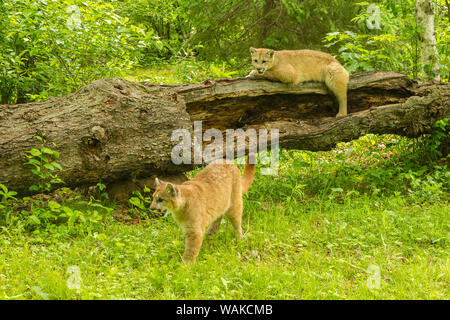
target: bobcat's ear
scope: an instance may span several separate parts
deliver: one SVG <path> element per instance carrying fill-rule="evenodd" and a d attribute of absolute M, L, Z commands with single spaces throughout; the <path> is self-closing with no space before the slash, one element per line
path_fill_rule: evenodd
<path fill-rule="evenodd" d="M 178 191 L 174 185 L 170 183 L 167 183 L 166 187 L 166 191 L 169 196 L 174 197 L 178 196 Z"/>
<path fill-rule="evenodd" d="M 157 178 L 155 178 L 154 183 L 156 187 L 159 187 L 161 184 L 160 180 Z"/>
<path fill-rule="evenodd" d="M 252 47 L 250 47 L 250 53 L 253 54 L 256 52 L 256 49 Z"/>
<path fill-rule="evenodd" d="M 272 58 L 274 54 L 274 50 L 269 50 L 267 53 L 268 56 Z"/>

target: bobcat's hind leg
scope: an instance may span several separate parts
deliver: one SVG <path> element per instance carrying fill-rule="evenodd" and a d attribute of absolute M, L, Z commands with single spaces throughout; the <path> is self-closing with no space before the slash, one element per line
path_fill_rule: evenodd
<path fill-rule="evenodd" d="M 216 234 L 220 226 L 222 218 L 222 216 L 220 217 L 211 223 L 212 224 L 208 227 L 207 234 L 210 236 L 212 236 Z"/>
<path fill-rule="evenodd" d="M 231 206 L 227 212 L 226 211 L 226 215 L 232 225 L 236 231 L 237 235 L 236 233 L 237 240 L 240 240 L 242 236 L 242 229 L 241 224 L 243 208 L 242 195 L 241 195 L 236 199 L 234 200 Z"/>
<path fill-rule="evenodd" d="M 327 68 L 325 79 L 325 83 L 330 90 L 336 97 L 339 104 L 339 111 L 335 118 L 340 118 L 347 115 L 347 87 L 349 79 L 348 72 L 340 65 L 336 64 L 332 64 Z"/>

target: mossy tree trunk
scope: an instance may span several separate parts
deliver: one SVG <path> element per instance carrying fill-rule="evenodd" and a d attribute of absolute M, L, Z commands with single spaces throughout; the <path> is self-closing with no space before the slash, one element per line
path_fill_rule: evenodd
<path fill-rule="evenodd" d="M 433 0 L 416 0 L 416 10 L 417 24 L 419 28 L 419 39 L 421 54 L 422 74 L 425 79 L 433 79 L 440 82 L 440 73 L 438 55 L 436 44 L 434 21 Z"/>

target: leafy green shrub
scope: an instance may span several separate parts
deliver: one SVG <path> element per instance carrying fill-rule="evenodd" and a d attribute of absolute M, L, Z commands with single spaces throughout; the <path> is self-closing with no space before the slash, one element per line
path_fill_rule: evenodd
<path fill-rule="evenodd" d="M 433 125 L 433 129 L 432 133 L 422 138 L 421 142 L 418 146 L 418 150 L 422 155 L 424 159 L 428 160 L 430 165 L 437 160 L 444 156 L 449 156 L 448 148 L 450 144 L 450 139 L 448 118 L 443 119 L 439 120 Z"/>
<path fill-rule="evenodd" d="M 436 139 L 448 139 L 448 135 L 443 135 L 442 126 L 445 120 L 435 125 L 435 132 L 419 139 L 410 139 L 387 135 L 383 136 L 367 135 L 351 142 L 345 143 L 339 143 L 335 149 L 327 152 L 318 152 L 283 150 L 280 156 L 279 176 L 258 176 L 249 192 L 249 198 L 255 200 L 263 202 L 304 202 L 313 198 L 340 203 L 353 197 L 360 196 L 376 197 L 398 196 L 402 195 L 414 203 L 433 203 L 446 199 L 450 188 L 450 175 L 446 163 L 445 156 L 437 152 L 439 144 Z"/>
<path fill-rule="evenodd" d="M 114 6 L 105 1 L 55 0 L 41 0 L 33 1 L 5 0 L 0 3 L 0 17 L 3 34 L 0 38 L 0 97 L 2 103 L 11 103 L 45 99 L 49 97 L 70 93 L 98 78 L 117 76 L 122 71 L 135 65 L 139 57 L 139 49 L 153 39 L 147 37 L 143 29 L 129 24 L 129 20 L 118 15 Z"/>
<path fill-rule="evenodd" d="M 422 202 L 434 203 L 440 201 L 445 191 L 443 187 L 444 181 L 442 180 L 449 181 L 450 179 L 450 173 L 447 171 L 444 172 L 439 170 L 430 175 L 425 176 L 421 177 L 417 173 L 409 172 L 407 176 L 409 179 L 409 185 L 408 194 L 411 201 L 417 203 L 424 203 Z"/>
<path fill-rule="evenodd" d="M 68 189 L 62 189 L 55 194 L 60 195 L 64 195 L 68 196 L 62 202 L 57 196 L 58 201 L 52 200 L 48 197 L 36 197 L 32 198 L 28 197 L 23 198 L 22 203 L 26 205 L 28 209 L 22 209 L 19 215 L 16 215 L 16 219 L 24 223 L 24 228 L 29 231 L 38 232 L 47 232 L 75 234 L 94 231 L 100 227 L 100 222 L 107 221 L 111 218 L 110 214 L 113 209 L 105 206 L 98 201 L 92 198 L 88 201 L 80 199 L 80 195 L 74 194 Z"/>
<path fill-rule="evenodd" d="M 29 191 L 47 192 L 51 190 L 52 184 L 58 184 L 64 182 L 58 177 L 56 173 L 52 173 L 57 169 L 62 170 L 62 166 L 53 160 L 59 158 L 59 153 L 45 146 L 46 142 L 45 138 L 38 136 L 33 137 L 40 141 L 41 145 L 40 149 L 34 148 L 26 152 L 26 156 L 29 160 L 23 164 L 25 165 L 32 166 L 31 171 L 34 174 L 39 177 L 39 181 L 37 185 L 33 185 L 29 187 Z"/>
<path fill-rule="evenodd" d="M 17 192 L 13 191 L 9 191 L 7 187 L 4 185 L 0 183 L 0 189 L 1 187 L 0 194 L 1 198 L 0 205 L 0 226 L 4 225 L 8 225 L 10 222 L 10 218 L 12 210 L 13 211 L 11 207 L 11 202 L 15 200 L 18 200 L 13 196 L 17 195 Z"/>
<path fill-rule="evenodd" d="M 329 33 L 324 37 L 325 46 L 333 50 L 338 50 L 337 57 L 344 65 L 349 72 L 377 70 L 393 70 L 416 78 L 421 77 L 420 66 L 419 27 L 416 22 L 415 1 L 409 0 L 397 2 L 389 0 L 383 0 L 375 3 L 380 10 L 380 28 L 369 29 L 366 24 L 374 12 L 367 10 L 373 3 L 365 2 L 357 3 L 362 9 L 352 21 L 358 26 L 357 30 L 338 31 Z M 450 71 L 448 65 L 449 48 L 448 43 L 448 16 L 443 12 L 437 11 L 435 25 L 437 42 L 442 78 L 448 81 L 448 75 Z"/>
<path fill-rule="evenodd" d="M 138 215 L 141 218 L 146 218 L 150 212 L 149 205 L 150 207 L 151 202 L 151 198 L 148 196 L 144 195 L 139 191 L 134 191 L 133 194 L 134 196 L 130 197 L 129 202 L 131 206 L 129 210 L 130 213 Z M 150 192 L 150 188 L 149 190 L 148 187 L 145 187 L 144 192 Z"/>
<path fill-rule="evenodd" d="M 35 233 L 44 232 L 50 232 L 62 234 L 73 234 L 91 232 L 99 227 L 101 222 L 109 220 L 113 209 L 105 205 L 100 201 L 91 196 L 89 200 L 82 199 L 81 195 L 74 192 L 67 188 L 61 188 L 50 194 L 43 194 L 50 192 L 56 184 L 64 183 L 58 176 L 55 169 L 63 170 L 61 166 L 54 160 L 59 158 L 59 153 L 47 147 L 45 138 L 37 136 L 35 137 L 41 144 L 40 148 L 34 148 L 26 152 L 27 161 L 24 165 L 31 166 L 30 171 L 38 177 L 38 183 L 29 187 L 30 191 L 41 192 L 37 195 L 20 199 L 15 198 L 16 192 L 8 190 L 6 186 L 0 184 L 0 226 L 21 228 Z M 100 190 L 104 190 L 105 185 L 98 183 Z M 101 193 L 100 198 L 105 198 L 105 194 Z"/>
<path fill-rule="evenodd" d="M 184 9 L 184 3 L 177 0 L 137 0 L 135 1 L 111 1 L 115 6 L 121 15 L 130 19 L 131 23 L 135 24 L 145 31 L 147 40 L 144 46 L 139 48 L 140 55 L 139 60 L 140 64 L 145 65 L 150 65 L 156 62 L 159 63 L 163 60 L 169 60 L 174 57 L 183 57 L 190 56 L 192 52 L 187 43 L 188 38 L 191 31 L 189 22 L 186 18 L 186 12 Z"/>
<path fill-rule="evenodd" d="M 152 197 L 150 195 L 151 190 L 145 185 L 142 194 L 139 190 L 133 191 L 133 196 L 129 198 L 129 203 L 132 207 L 128 210 L 131 215 L 138 216 L 141 219 L 145 219 L 149 217 L 160 217 L 163 213 L 149 209 L 152 201 Z M 132 216 L 128 216 L 129 220 Z"/>

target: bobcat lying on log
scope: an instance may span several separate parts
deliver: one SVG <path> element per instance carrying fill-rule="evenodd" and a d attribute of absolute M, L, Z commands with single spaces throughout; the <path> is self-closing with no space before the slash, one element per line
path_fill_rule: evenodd
<path fill-rule="evenodd" d="M 251 78 L 259 78 L 282 81 L 283 83 L 296 84 L 307 81 L 324 81 L 329 90 L 333 92 L 337 99 L 339 104 L 339 111 L 335 118 L 344 117 L 347 113 L 347 86 L 349 79 L 349 74 L 345 69 L 333 56 L 319 51 L 307 50 L 288 50 L 276 51 L 269 49 L 262 48 L 256 49 L 251 46 L 250 51 L 254 68 L 248 76 Z"/>

